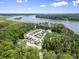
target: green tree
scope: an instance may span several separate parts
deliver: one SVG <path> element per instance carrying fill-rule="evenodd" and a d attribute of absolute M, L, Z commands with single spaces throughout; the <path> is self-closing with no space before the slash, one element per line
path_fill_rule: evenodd
<path fill-rule="evenodd" d="M 69 54 L 63 54 L 63 58 L 61 59 L 73 59 L 73 57 Z"/>

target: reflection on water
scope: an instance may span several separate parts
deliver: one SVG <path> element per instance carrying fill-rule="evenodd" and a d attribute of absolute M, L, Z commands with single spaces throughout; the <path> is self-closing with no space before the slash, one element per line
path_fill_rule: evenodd
<path fill-rule="evenodd" d="M 22 22 L 26 22 L 37 23 L 49 22 L 47 23 L 61 23 L 65 25 L 67 27 L 76 32 L 79 32 L 79 22 L 75 21 L 67 21 L 69 20 L 66 21 L 62 20 L 58 20 L 46 19 L 40 18 L 36 18 L 35 15 L 30 15 L 32 16 L 14 16 L 10 18 L 5 19 L 7 20 L 11 20 L 20 22 L 18 21 Z M 22 17 L 22 19 L 20 20 L 15 20 L 13 19 L 18 17 Z"/>

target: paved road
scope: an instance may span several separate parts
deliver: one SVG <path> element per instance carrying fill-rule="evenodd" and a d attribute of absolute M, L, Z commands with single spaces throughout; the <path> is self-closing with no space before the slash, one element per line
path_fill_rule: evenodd
<path fill-rule="evenodd" d="M 43 59 L 43 50 L 42 45 L 39 52 L 40 59 Z"/>

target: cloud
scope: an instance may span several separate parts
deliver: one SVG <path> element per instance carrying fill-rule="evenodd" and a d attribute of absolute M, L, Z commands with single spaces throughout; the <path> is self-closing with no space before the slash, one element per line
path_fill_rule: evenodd
<path fill-rule="evenodd" d="M 73 1 L 72 1 L 74 6 L 76 6 L 77 7 L 79 3 L 79 0 L 75 0 Z"/>
<path fill-rule="evenodd" d="M 40 7 L 44 7 L 48 6 L 43 4 L 41 5 L 40 6 Z"/>
<path fill-rule="evenodd" d="M 56 2 L 49 4 L 55 7 L 60 6 L 64 6 L 68 5 L 68 2 L 64 1 L 60 1 L 62 2 Z"/>
<path fill-rule="evenodd" d="M 17 0 L 17 4 L 18 3 L 28 2 L 28 0 Z"/>
<path fill-rule="evenodd" d="M 17 3 L 22 3 L 24 1 L 22 0 L 17 0 Z"/>

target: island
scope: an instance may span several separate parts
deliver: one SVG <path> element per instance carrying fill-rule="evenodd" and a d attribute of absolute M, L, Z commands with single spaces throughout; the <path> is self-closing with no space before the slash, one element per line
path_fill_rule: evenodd
<path fill-rule="evenodd" d="M 18 18 L 14 18 L 14 20 L 21 20 L 23 18 L 21 17 L 16 17 Z"/>

